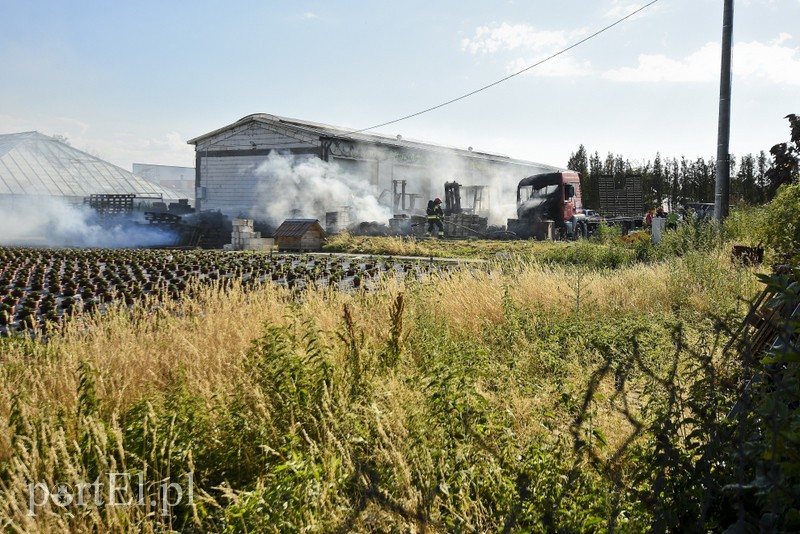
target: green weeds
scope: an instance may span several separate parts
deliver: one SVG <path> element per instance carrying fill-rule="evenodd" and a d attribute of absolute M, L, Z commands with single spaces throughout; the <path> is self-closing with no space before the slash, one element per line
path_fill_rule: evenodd
<path fill-rule="evenodd" d="M 721 349 L 746 311 L 741 298 L 754 292 L 753 272 L 724 257 L 724 231 L 702 225 L 678 228 L 657 247 L 646 240 L 624 242 L 610 230 L 599 243 L 587 240 L 549 249 L 546 261 L 497 260 L 486 268 L 374 293 L 307 292 L 301 300 L 275 289 L 215 295 L 221 306 L 239 297 L 224 313 L 235 318 L 228 322 L 194 302 L 153 322 L 134 314 L 107 317 L 65 341 L 5 340 L 2 368 L 4 405 L 0 414 L 0 525 L 20 531 L 417 532 L 574 532 L 717 531 L 732 527 L 778 532 L 798 529 L 798 397 L 796 319 L 782 321 L 780 342 L 765 354 L 727 354 Z M 49 501 L 35 517 L 26 513 L 29 483 L 90 482 L 111 472 L 142 478 L 146 497 L 140 504 L 112 508 L 103 504 L 65 510 Z M 124 355 L 103 359 L 92 352 L 106 331 L 164 351 L 147 362 L 146 380 L 127 382 L 137 369 Z M 195 500 L 162 509 L 160 489 L 164 481 L 186 482 L 191 472 Z M 796 274 L 761 280 L 775 289 L 774 306 L 789 306 L 798 300 Z M 250 313 L 265 309 L 238 349 L 234 344 Z M 201 342 L 216 343 L 214 356 L 192 366 L 203 355 Z M 663 301 L 634 300 L 634 291 L 651 291 Z M 470 300 L 478 287 L 497 294 Z M 134 397 L 127 403 L 116 398 L 118 387 Z"/>

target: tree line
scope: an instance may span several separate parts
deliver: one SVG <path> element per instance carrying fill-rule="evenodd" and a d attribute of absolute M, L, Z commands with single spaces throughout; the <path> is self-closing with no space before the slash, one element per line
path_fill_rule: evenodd
<path fill-rule="evenodd" d="M 619 155 L 608 153 L 604 159 L 596 151 L 590 156 L 582 144 L 576 153 L 572 153 L 566 168 L 580 173 L 584 207 L 599 210 L 599 180 L 601 176 L 613 176 L 617 182 L 629 176 L 642 176 L 644 206 L 649 209 L 664 205 L 669 211 L 688 202 L 714 202 L 716 171 L 716 162 L 714 158 L 707 160 L 701 157 L 691 161 L 686 158 L 662 158 L 658 152 L 653 160 L 635 164 Z M 731 157 L 731 180 L 730 191 L 732 204 L 761 204 L 770 199 L 773 189 L 769 174 L 771 163 L 767 154 L 763 150 L 757 155 L 749 154 L 740 158 L 738 163 Z"/>
<path fill-rule="evenodd" d="M 590 155 L 582 143 L 577 152 L 571 154 L 566 168 L 580 173 L 583 204 L 587 208 L 599 210 L 599 180 L 601 176 L 613 176 L 617 183 L 623 182 L 627 176 L 642 176 L 644 208 L 649 209 L 664 205 L 669 210 L 676 209 L 688 202 L 714 202 L 716 174 L 716 162 L 714 158 L 707 160 L 701 157 L 694 160 L 685 158 L 663 158 L 658 152 L 653 160 L 642 163 L 633 163 L 622 156 L 609 152 L 603 159 L 597 151 Z M 790 113 L 791 141 L 773 146 L 768 155 L 763 150 L 756 155 L 749 154 L 738 159 L 732 156 L 730 162 L 730 205 L 762 204 L 770 200 L 780 184 L 789 182 L 797 178 L 800 149 L 800 117 Z"/>

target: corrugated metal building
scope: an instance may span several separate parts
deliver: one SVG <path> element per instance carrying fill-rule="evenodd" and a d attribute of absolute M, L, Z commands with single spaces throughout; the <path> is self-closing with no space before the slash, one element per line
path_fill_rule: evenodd
<path fill-rule="evenodd" d="M 501 185 L 506 195 L 514 191 L 519 179 L 533 174 L 558 170 L 553 166 L 513 159 L 506 156 L 444 146 L 377 134 L 351 131 L 343 128 L 265 114 L 255 114 L 188 141 L 196 150 L 195 176 L 197 189 L 196 207 L 201 210 L 218 209 L 232 216 L 250 216 L 255 210 L 253 204 L 259 201 L 255 193 L 264 177 L 258 174 L 257 169 L 273 151 L 332 162 L 351 175 L 356 175 L 368 183 L 381 204 L 395 211 L 420 212 L 428 198 L 443 197 L 444 182 L 456 180 L 463 185 Z M 340 206 L 326 206 L 331 212 Z M 513 205 L 515 199 L 504 199 Z"/>
<path fill-rule="evenodd" d="M 0 134 L 0 199 L 13 203 L 17 201 L 30 203 L 32 198 L 45 197 L 58 197 L 73 203 L 82 203 L 87 196 L 101 194 L 131 194 L 174 201 L 178 198 L 166 190 L 132 173 L 96 157 L 76 149 L 56 139 L 37 132 L 25 132 L 12 134 Z"/>

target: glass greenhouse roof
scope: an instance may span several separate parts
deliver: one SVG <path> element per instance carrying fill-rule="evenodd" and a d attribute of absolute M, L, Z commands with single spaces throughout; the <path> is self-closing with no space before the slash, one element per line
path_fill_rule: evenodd
<path fill-rule="evenodd" d="M 165 201 L 176 200 L 173 193 L 132 173 L 96 157 L 76 149 L 54 138 L 35 132 L 26 132 L 13 134 L 0 134 L 0 195 L 51 196 L 72 197 L 75 201 L 94 194 L 135 194 L 141 196 L 161 196 Z"/>

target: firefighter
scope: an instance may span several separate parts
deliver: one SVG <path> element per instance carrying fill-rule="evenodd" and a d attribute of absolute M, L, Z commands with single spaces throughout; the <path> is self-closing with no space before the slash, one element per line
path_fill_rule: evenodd
<path fill-rule="evenodd" d="M 433 231 L 434 225 L 438 228 L 438 237 L 444 237 L 443 216 L 444 216 L 441 204 L 441 198 L 436 198 L 428 203 L 426 212 L 427 216 L 427 235 L 430 236 Z"/>
<path fill-rule="evenodd" d="M 678 224 L 682 218 L 678 211 L 674 210 L 667 215 L 667 229 L 677 229 Z"/>

